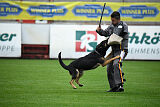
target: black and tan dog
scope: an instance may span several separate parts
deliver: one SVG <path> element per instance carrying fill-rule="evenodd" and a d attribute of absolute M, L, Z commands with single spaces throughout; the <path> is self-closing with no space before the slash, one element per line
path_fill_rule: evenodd
<path fill-rule="evenodd" d="M 58 56 L 60 65 L 65 69 L 69 71 L 69 72 L 72 77 L 71 81 L 70 82 L 70 83 L 75 90 L 76 88 L 77 87 L 73 84 L 74 80 L 75 80 L 77 84 L 81 87 L 83 86 L 83 85 L 79 83 L 79 80 L 82 75 L 83 75 L 83 71 L 85 70 L 89 70 L 97 68 L 100 65 L 104 66 L 103 67 L 115 59 L 119 58 L 121 56 L 117 56 L 113 58 L 109 59 L 110 53 L 105 59 L 104 57 L 106 54 L 106 52 L 110 46 L 107 44 L 108 40 L 106 40 L 102 41 L 98 46 L 97 44 L 95 51 L 92 52 L 87 55 L 76 60 L 70 63 L 68 66 L 64 64 L 61 58 L 61 51 Z"/>

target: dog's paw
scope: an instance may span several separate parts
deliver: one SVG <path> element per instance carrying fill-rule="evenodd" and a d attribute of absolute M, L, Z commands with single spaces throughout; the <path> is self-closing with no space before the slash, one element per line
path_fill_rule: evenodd
<path fill-rule="evenodd" d="M 83 87 L 83 85 L 81 84 L 78 85 L 81 87 Z"/>

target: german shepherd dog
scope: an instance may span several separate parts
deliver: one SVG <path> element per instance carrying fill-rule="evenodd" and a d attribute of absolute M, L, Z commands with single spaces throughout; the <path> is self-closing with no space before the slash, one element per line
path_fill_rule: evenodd
<path fill-rule="evenodd" d="M 105 66 L 112 61 L 118 58 L 120 58 L 120 56 L 117 56 L 113 58 L 109 59 L 109 57 L 111 53 L 105 58 L 104 57 L 106 54 L 106 52 L 110 46 L 106 43 L 108 43 L 108 40 L 106 40 L 102 41 L 100 44 L 99 43 L 96 47 L 95 51 L 94 51 L 83 57 L 79 58 L 76 60 L 75 60 L 68 65 L 68 66 L 64 64 L 61 58 L 61 52 L 59 53 L 58 58 L 60 65 L 65 69 L 69 71 L 69 72 L 72 77 L 71 81 L 70 82 L 70 83 L 75 90 L 76 88 L 77 87 L 73 84 L 74 80 L 81 88 L 83 85 L 79 83 L 79 80 L 82 75 L 83 75 L 83 71 L 85 70 L 89 70 L 97 68 L 100 65 Z"/>

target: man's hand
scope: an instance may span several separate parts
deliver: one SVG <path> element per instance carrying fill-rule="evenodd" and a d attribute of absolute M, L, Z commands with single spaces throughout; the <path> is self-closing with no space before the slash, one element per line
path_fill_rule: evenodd
<path fill-rule="evenodd" d="M 101 26 L 98 26 L 96 30 L 97 31 L 99 32 L 101 30 Z"/>

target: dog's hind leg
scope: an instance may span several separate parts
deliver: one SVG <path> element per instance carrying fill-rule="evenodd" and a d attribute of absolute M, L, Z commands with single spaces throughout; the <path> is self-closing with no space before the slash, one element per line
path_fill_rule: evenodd
<path fill-rule="evenodd" d="M 76 89 L 77 89 L 75 85 L 73 83 L 75 79 L 73 79 L 69 82 L 75 90 Z"/>
<path fill-rule="evenodd" d="M 82 77 L 83 73 L 82 71 L 81 74 L 78 70 L 79 74 L 76 79 L 76 82 L 81 88 L 83 85 L 79 83 L 79 79 Z"/>
<path fill-rule="evenodd" d="M 79 73 L 77 69 L 73 68 L 72 71 L 72 81 L 71 79 L 70 83 L 75 90 L 77 88 L 73 83 L 79 75 Z"/>
<path fill-rule="evenodd" d="M 77 77 L 76 82 L 81 88 L 83 85 L 84 84 L 80 84 L 79 81 L 80 78 L 78 78 Z"/>
<path fill-rule="evenodd" d="M 77 73 L 78 73 L 74 67 L 70 67 L 70 70 L 72 77 L 71 81 L 69 82 L 74 89 L 78 88 L 73 84 L 75 80 L 77 77 Z"/>

